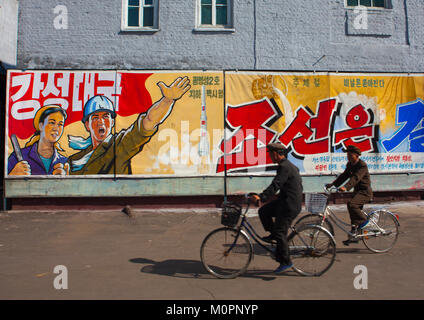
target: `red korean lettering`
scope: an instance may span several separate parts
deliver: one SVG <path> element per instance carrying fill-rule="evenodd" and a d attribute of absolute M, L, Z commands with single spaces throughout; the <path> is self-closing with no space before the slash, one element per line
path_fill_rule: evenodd
<path fill-rule="evenodd" d="M 269 128 L 277 119 L 281 117 L 281 111 L 267 99 L 251 104 L 238 106 L 228 106 L 226 118 L 227 126 L 234 133 L 227 140 L 223 140 L 220 145 L 220 149 L 225 154 L 218 160 L 217 172 L 222 172 L 225 168 L 229 171 L 251 167 L 273 164 L 266 150 L 266 145 L 270 143 L 276 137 L 276 132 Z"/>
<path fill-rule="evenodd" d="M 330 151 L 330 130 L 332 123 L 332 119 L 336 105 L 336 99 L 329 99 L 319 103 L 316 117 L 315 115 L 302 106 L 297 110 L 295 119 L 278 139 L 286 146 L 291 145 L 295 153 L 300 156 L 323 153 L 326 153 Z M 308 127 L 308 122 L 310 123 Z"/>
<path fill-rule="evenodd" d="M 358 105 L 349 110 L 346 116 L 345 121 L 347 125 L 350 129 L 342 130 L 336 132 L 334 137 L 335 145 L 342 144 L 345 148 L 350 145 L 357 146 L 362 152 L 374 150 L 372 139 L 374 138 L 374 125 L 365 125 L 370 122 L 371 116 L 367 110 L 361 105 Z"/>

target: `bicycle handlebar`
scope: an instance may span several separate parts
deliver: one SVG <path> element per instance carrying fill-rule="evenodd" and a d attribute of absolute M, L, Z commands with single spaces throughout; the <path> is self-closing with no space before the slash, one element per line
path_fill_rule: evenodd
<path fill-rule="evenodd" d="M 343 192 L 341 191 L 340 190 L 340 189 L 334 186 L 332 186 L 328 188 L 327 188 L 325 184 L 324 187 L 323 187 L 326 194 L 328 195 L 332 193 L 333 192 Z"/>
<path fill-rule="evenodd" d="M 249 205 L 252 203 L 256 205 L 258 205 L 258 203 L 254 201 L 251 200 L 251 196 L 255 195 L 258 196 L 260 196 L 256 193 L 250 192 L 252 193 L 246 193 L 245 196 L 246 200 Z"/>

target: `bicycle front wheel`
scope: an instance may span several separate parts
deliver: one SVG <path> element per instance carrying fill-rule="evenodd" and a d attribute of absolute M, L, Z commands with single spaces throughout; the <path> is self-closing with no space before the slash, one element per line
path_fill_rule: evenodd
<path fill-rule="evenodd" d="M 390 213 L 384 210 L 378 210 L 370 213 L 369 218 L 369 223 L 362 231 L 363 238 L 362 239 L 365 246 L 371 251 L 377 253 L 381 253 L 388 252 L 396 243 L 399 231 L 398 228 L 398 222 L 396 218 Z"/>
<path fill-rule="evenodd" d="M 298 273 L 305 276 L 319 276 L 329 270 L 335 260 L 336 252 L 336 245 L 334 239 L 331 235 L 328 230 L 320 226 L 306 225 L 301 225 L 291 233 L 288 239 L 290 254 L 291 259 L 293 263 L 293 269 Z"/>
<path fill-rule="evenodd" d="M 238 232 L 236 229 L 223 227 L 212 231 L 204 240 L 201 246 L 201 260 L 206 270 L 215 277 L 225 279 L 234 278 L 240 275 L 246 271 L 253 257 L 253 248 L 251 242 L 243 231 Z"/>

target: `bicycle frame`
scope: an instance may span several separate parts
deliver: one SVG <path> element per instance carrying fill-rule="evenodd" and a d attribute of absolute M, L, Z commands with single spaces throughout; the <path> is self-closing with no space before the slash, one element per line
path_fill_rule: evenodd
<path fill-rule="evenodd" d="M 327 205 L 325 210 L 323 213 L 323 220 L 328 219 L 333 223 L 341 230 L 347 234 L 351 236 L 353 235 L 351 232 L 346 230 L 342 225 L 346 226 L 350 226 L 350 224 L 344 222 L 336 216 L 331 207 Z M 387 232 L 379 226 L 379 225 L 370 219 L 370 223 L 372 223 L 374 227 L 376 227 L 380 233 L 384 234 Z M 399 226 L 398 217 L 389 211 L 384 209 L 380 209 L 380 211 L 383 211 L 395 217 L 395 220 Z M 356 238 L 368 237 L 373 235 L 373 233 L 368 233 L 366 234 L 362 234 L 356 235 Z M 363 210 L 360 211 L 368 217 L 371 215 L 369 214 Z"/>
<path fill-rule="evenodd" d="M 262 239 L 256 231 L 254 227 L 248 220 L 247 212 L 251 203 L 247 202 L 247 208 L 243 209 L 239 203 L 229 203 L 228 208 L 233 207 L 237 204 L 237 211 L 228 211 L 228 216 L 222 216 L 221 221 L 225 226 L 214 230 L 207 235 L 203 241 L 200 250 L 202 263 L 208 272 L 219 278 L 233 278 L 241 274 L 246 271 L 255 254 L 255 249 L 253 245 L 256 242 L 260 247 L 264 249 L 265 256 L 270 255 L 271 259 L 278 261 L 278 254 L 275 250 L 275 246 L 274 242 L 270 244 Z M 288 247 L 290 255 L 294 260 L 293 270 L 301 275 L 308 276 L 319 276 L 328 270 L 334 264 L 336 253 L 336 246 L 334 238 L 327 229 L 318 225 L 306 225 L 298 228 L 294 226 L 290 226 L 287 238 L 289 243 Z M 238 263 L 233 267 L 229 265 L 234 260 L 225 258 L 232 256 L 233 252 L 243 264 Z M 230 217 L 231 214 L 238 214 L 239 218 L 235 224 L 236 216 Z M 325 258 L 317 265 L 315 260 Z"/>
<path fill-rule="evenodd" d="M 258 238 L 260 238 L 260 237 L 256 232 L 252 225 L 247 221 L 246 216 L 244 216 L 241 223 L 239 229 L 244 228 L 254 241 L 258 244 L 263 248 L 269 252 L 272 253 L 272 250 L 267 247 L 266 245 L 262 244 Z M 249 236 L 248 237 L 250 240 Z"/>
<path fill-rule="evenodd" d="M 272 254 L 272 250 L 267 247 L 268 246 L 262 244 L 258 238 L 260 238 L 260 237 L 256 232 L 251 224 L 247 221 L 247 217 L 246 216 L 250 206 L 250 203 L 248 203 L 245 212 L 241 214 L 242 218 L 241 222 L 237 228 L 237 235 L 235 238 L 233 243 L 227 251 L 228 252 L 230 252 L 234 247 L 237 242 L 239 236 L 241 232 L 243 232 L 249 240 L 251 243 L 251 239 L 252 237 L 254 241 L 266 250 Z M 244 230 L 244 228 L 247 232 L 247 235 Z M 251 237 L 251 238 L 250 239 L 249 234 Z"/>
<path fill-rule="evenodd" d="M 254 241 L 271 254 L 275 254 L 274 253 L 269 247 L 269 246 L 263 244 L 259 239 L 261 238 L 257 233 L 254 228 L 247 220 L 247 214 L 250 204 L 249 202 L 248 205 L 245 211 L 242 215 L 242 219 L 240 224 L 237 228 L 238 232 L 236 237 L 235 238 L 233 243 L 227 251 L 228 252 L 229 252 L 233 249 L 237 242 L 239 235 L 243 232 L 249 240 L 251 243 L 251 239 L 252 237 Z M 310 248 L 310 246 L 305 242 L 303 238 L 300 238 L 303 243 L 305 247 Z M 290 225 L 290 230 L 297 233 L 296 229 L 291 226 Z M 247 230 L 247 235 L 246 233 L 244 230 Z"/>
<path fill-rule="evenodd" d="M 328 219 L 333 223 L 341 230 L 347 234 L 350 235 L 352 235 L 352 233 L 346 230 L 342 225 L 346 226 L 350 226 L 350 224 L 344 222 L 335 215 L 335 214 L 328 205 L 327 206 L 323 214 L 324 217 L 323 220 Z"/>

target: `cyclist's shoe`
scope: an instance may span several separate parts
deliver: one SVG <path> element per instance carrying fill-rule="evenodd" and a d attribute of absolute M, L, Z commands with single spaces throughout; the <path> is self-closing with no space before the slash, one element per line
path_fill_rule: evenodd
<path fill-rule="evenodd" d="M 261 238 L 262 240 L 263 241 L 267 243 L 274 243 L 276 240 L 274 236 L 274 235 L 271 234 L 267 236 Z"/>
<path fill-rule="evenodd" d="M 349 244 L 354 243 L 358 243 L 359 241 L 359 239 L 357 237 L 359 233 L 358 232 L 358 227 L 353 225 L 347 240 L 343 241 L 343 243 L 345 246 L 349 246 Z"/>
<path fill-rule="evenodd" d="M 276 274 L 280 274 L 284 272 L 293 267 L 293 264 L 291 263 L 287 265 L 283 264 L 280 264 L 278 268 L 274 270 L 275 275 Z"/>

